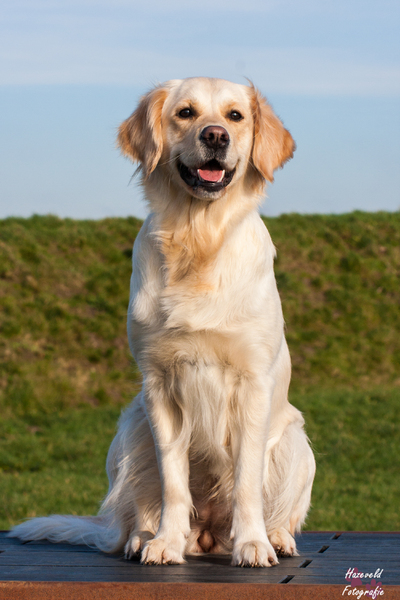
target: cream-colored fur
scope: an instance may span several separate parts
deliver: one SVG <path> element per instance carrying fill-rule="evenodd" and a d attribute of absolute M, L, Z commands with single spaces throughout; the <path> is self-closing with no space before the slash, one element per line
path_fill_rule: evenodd
<path fill-rule="evenodd" d="M 141 165 L 144 191 L 151 210 L 134 245 L 128 325 L 129 345 L 143 375 L 143 389 L 123 414 L 107 460 L 110 488 L 98 517 L 84 518 L 61 516 L 35 519 L 17 526 L 10 534 L 25 539 L 45 539 L 91 544 L 110 552 L 124 548 L 127 558 L 140 553 L 142 563 L 183 563 L 185 552 L 231 552 L 234 565 L 267 567 L 277 562 L 276 551 L 285 555 L 297 553 L 293 535 L 300 529 L 308 511 L 315 468 L 314 458 L 304 432 L 302 415 L 287 399 L 290 376 L 290 358 L 284 335 L 284 323 L 273 271 L 274 245 L 257 212 L 266 180 L 273 181 L 273 172 L 292 156 L 294 140 L 256 89 L 216 79 L 195 78 L 167 82 L 145 95 L 135 113 L 120 126 L 119 144 L 123 152 Z M 231 179 L 223 188 L 197 180 L 195 171 L 214 158 L 218 163 L 215 169 Z M 204 142 L 204 131 L 225 132 L 228 144 Z M 192 185 L 181 175 L 180 167 L 197 181 Z"/>

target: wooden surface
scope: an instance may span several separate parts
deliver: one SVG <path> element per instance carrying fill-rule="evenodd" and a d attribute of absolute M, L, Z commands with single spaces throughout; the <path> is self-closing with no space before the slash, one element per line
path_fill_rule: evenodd
<path fill-rule="evenodd" d="M 0 532 L 0 598 L 81 599 L 135 598 L 167 600 L 215 598 L 235 600 L 243 598 L 294 599 L 357 598 L 355 594 L 349 595 L 345 588 L 348 583 L 345 579 L 348 569 L 355 568 L 360 572 L 371 573 L 384 569 L 375 580 L 384 592 L 376 597 L 383 599 L 400 598 L 400 533 L 306 532 L 296 538 L 300 557 L 280 558 L 279 565 L 265 569 L 251 569 L 231 567 L 229 556 L 215 555 L 188 556 L 186 565 L 144 566 L 138 560 L 128 561 L 121 556 L 106 555 L 88 547 L 44 542 L 21 543 L 18 539 L 6 538 L 6 532 Z M 371 581 L 364 579 L 365 584 L 357 588 L 367 591 L 366 583 Z"/>

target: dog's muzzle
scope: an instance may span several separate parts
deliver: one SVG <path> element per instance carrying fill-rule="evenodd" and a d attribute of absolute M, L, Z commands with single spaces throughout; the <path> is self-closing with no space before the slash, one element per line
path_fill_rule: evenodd
<path fill-rule="evenodd" d="M 197 168 L 190 168 L 180 162 L 178 164 L 178 169 L 181 177 L 187 185 L 195 189 L 201 187 L 209 191 L 220 191 L 230 183 L 235 173 L 235 169 L 229 172 L 226 171 L 223 167 L 216 159 L 213 159 Z"/>
<path fill-rule="evenodd" d="M 216 125 L 212 125 L 204 128 L 200 133 L 199 140 L 206 150 L 205 154 L 210 159 L 197 167 L 189 167 L 180 162 L 178 163 L 178 167 L 180 175 L 187 185 L 194 189 L 201 188 L 213 192 L 220 191 L 230 183 L 236 170 L 226 171 L 222 162 L 225 157 L 230 141 L 229 134 L 225 128 Z"/>

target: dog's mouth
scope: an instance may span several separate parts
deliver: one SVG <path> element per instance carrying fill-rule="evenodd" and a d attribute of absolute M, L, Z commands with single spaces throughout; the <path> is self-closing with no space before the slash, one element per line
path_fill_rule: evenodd
<path fill-rule="evenodd" d="M 180 162 L 178 164 L 178 169 L 181 177 L 187 185 L 195 189 L 200 188 L 200 187 L 210 191 L 220 191 L 231 182 L 235 172 L 235 168 L 231 171 L 227 172 L 223 167 L 216 159 L 212 159 L 198 168 L 190 168 Z"/>

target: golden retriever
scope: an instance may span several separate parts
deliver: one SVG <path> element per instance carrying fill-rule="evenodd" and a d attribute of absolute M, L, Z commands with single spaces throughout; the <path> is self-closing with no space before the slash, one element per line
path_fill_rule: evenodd
<path fill-rule="evenodd" d="M 304 430 L 302 414 L 287 401 L 291 367 L 279 297 L 273 271 L 275 248 L 258 212 L 266 181 L 273 181 L 273 172 L 291 158 L 295 147 L 291 136 L 256 88 L 209 77 L 167 81 L 144 96 L 135 112 L 120 126 L 118 140 L 122 152 L 141 165 L 143 189 L 151 211 L 134 244 L 128 323 L 129 346 L 144 378 L 141 392 L 123 414 L 106 461 L 110 488 L 98 517 L 53 516 L 31 520 L 17 526 L 10 534 L 24 540 L 41 539 L 90 544 L 110 553 L 124 549 L 127 559 L 140 553 L 142 564 L 183 563 L 185 553 L 211 552 L 232 554 L 233 565 L 267 567 L 277 563 L 277 555 L 296 555 L 294 533 L 300 529 L 309 508 L 315 461 Z"/>

